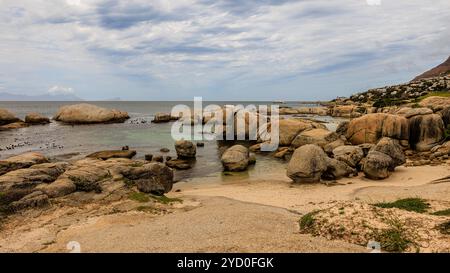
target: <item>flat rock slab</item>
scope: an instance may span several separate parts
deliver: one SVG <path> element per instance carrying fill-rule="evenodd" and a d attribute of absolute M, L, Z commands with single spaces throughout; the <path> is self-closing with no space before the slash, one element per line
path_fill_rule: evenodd
<path fill-rule="evenodd" d="M 126 158 L 130 159 L 134 157 L 136 155 L 136 151 L 132 150 L 112 150 L 108 151 L 101 151 L 93 153 L 87 156 L 89 158 L 96 158 L 106 160 L 112 158 Z"/>

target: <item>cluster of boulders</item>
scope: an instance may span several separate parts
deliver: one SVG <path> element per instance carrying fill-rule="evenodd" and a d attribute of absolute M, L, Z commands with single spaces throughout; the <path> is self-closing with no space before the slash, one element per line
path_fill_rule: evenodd
<path fill-rule="evenodd" d="M 112 109 L 108 109 L 89 104 L 83 103 L 81 104 L 62 106 L 58 111 L 53 118 L 54 120 L 69 124 L 87 124 L 110 123 L 122 123 L 129 119 L 129 116 L 127 112 Z M 26 114 L 24 121 L 18 118 L 6 109 L 0 109 L 0 130 L 5 130 L 22 128 L 31 125 L 38 125 L 50 123 L 50 118 L 34 112 Z"/>
<path fill-rule="evenodd" d="M 72 163 L 64 162 L 53 162 L 41 154 L 32 152 L 16 156 L 0 161 L 0 209 L 14 212 L 25 208 L 42 206 L 49 203 L 50 199 L 62 197 L 77 192 L 91 192 L 108 194 L 121 187 L 135 187 L 141 192 L 159 195 L 169 192 L 172 188 L 174 173 L 171 168 L 160 162 L 150 162 L 143 160 L 131 160 L 136 151 L 104 151 L 92 154 L 83 159 Z"/>
<path fill-rule="evenodd" d="M 295 150 L 288 164 L 287 170 L 287 174 L 294 182 L 317 182 L 322 179 L 327 180 L 335 180 L 345 177 L 356 176 L 359 171 L 363 171 L 366 177 L 373 179 L 382 179 L 387 178 L 396 167 L 405 163 L 406 159 L 398 140 L 391 139 L 386 137 L 381 139 L 376 145 L 370 145 L 369 149 L 367 145 L 359 146 L 344 145 L 334 148 L 329 157 L 325 152 L 322 147 L 314 144 L 303 145 Z"/>
<path fill-rule="evenodd" d="M 0 109 L 0 130 L 4 130 L 22 128 L 31 125 L 45 124 L 50 123 L 50 119 L 49 118 L 37 113 L 31 113 L 27 114 L 24 121 L 18 118 L 13 114 L 7 110 L 5 109 Z"/>
<path fill-rule="evenodd" d="M 365 103 L 371 101 L 375 101 L 384 99 L 397 100 L 402 100 L 415 99 L 429 94 L 435 92 L 450 91 L 450 76 L 443 76 L 439 77 L 421 79 L 417 80 L 404 84 L 389 86 L 381 88 L 371 89 L 365 92 L 355 94 L 350 97 L 350 101 Z"/>

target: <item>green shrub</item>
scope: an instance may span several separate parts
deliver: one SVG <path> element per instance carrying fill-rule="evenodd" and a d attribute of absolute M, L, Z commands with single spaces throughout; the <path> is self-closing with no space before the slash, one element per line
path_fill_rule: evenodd
<path fill-rule="evenodd" d="M 382 208 L 396 208 L 421 213 L 426 212 L 426 210 L 430 208 L 430 206 L 424 199 L 418 198 L 407 198 L 405 199 L 401 199 L 394 202 L 386 203 L 378 203 L 373 205 Z"/>

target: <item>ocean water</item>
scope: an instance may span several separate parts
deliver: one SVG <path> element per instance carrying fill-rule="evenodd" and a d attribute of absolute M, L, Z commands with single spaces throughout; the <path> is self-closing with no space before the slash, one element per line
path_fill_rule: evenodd
<path fill-rule="evenodd" d="M 120 109 L 128 112 L 131 118 L 123 124 L 68 125 L 57 122 L 53 122 L 47 125 L 40 125 L 14 130 L 0 131 L 0 159 L 25 152 L 32 151 L 38 151 L 50 157 L 61 159 L 75 159 L 83 157 L 87 154 L 102 150 L 119 149 L 123 146 L 128 146 L 138 152 L 136 158 L 144 158 L 145 154 L 177 156 L 174 149 L 174 141 L 170 134 L 172 123 L 163 123 L 155 124 L 150 122 L 157 112 L 170 112 L 174 105 L 181 104 L 192 106 L 193 102 L 105 102 L 96 101 L 91 103 L 102 107 Z M 189 177 L 213 175 L 220 175 L 222 168 L 220 161 L 220 143 L 216 141 L 204 141 L 205 147 L 197 148 L 197 159 L 194 168 L 190 170 L 178 172 L 182 177 Z M 51 118 L 58 110 L 63 105 L 73 104 L 75 102 L 0 102 L 0 108 L 8 109 L 20 118 L 24 118 L 27 113 L 32 112 L 40 113 Z M 265 156 L 257 155 L 257 165 L 249 171 L 247 175 L 259 175 L 263 174 L 272 168 L 286 168 L 282 161 Z M 229 104 L 258 105 L 262 102 L 203 102 L 203 105 L 214 104 L 222 105 Z M 326 122 L 330 129 L 335 128 L 338 121 L 329 117 L 313 117 Z M 158 151 L 164 147 L 169 148 L 171 152 L 164 154 Z M 287 103 L 288 106 L 299 106 L 305 103 Z"/>

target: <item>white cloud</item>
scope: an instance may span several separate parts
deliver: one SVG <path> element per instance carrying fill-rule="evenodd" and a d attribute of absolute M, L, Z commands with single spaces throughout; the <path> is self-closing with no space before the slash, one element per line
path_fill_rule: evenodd
<path fill-rule="evenodd" d="M 74 94 L 74 90 L 72 89 L 74 88 L 61 86 L 55 85 L 48 89 L 47 93 L 53 95 L 72 95 Z"/>

